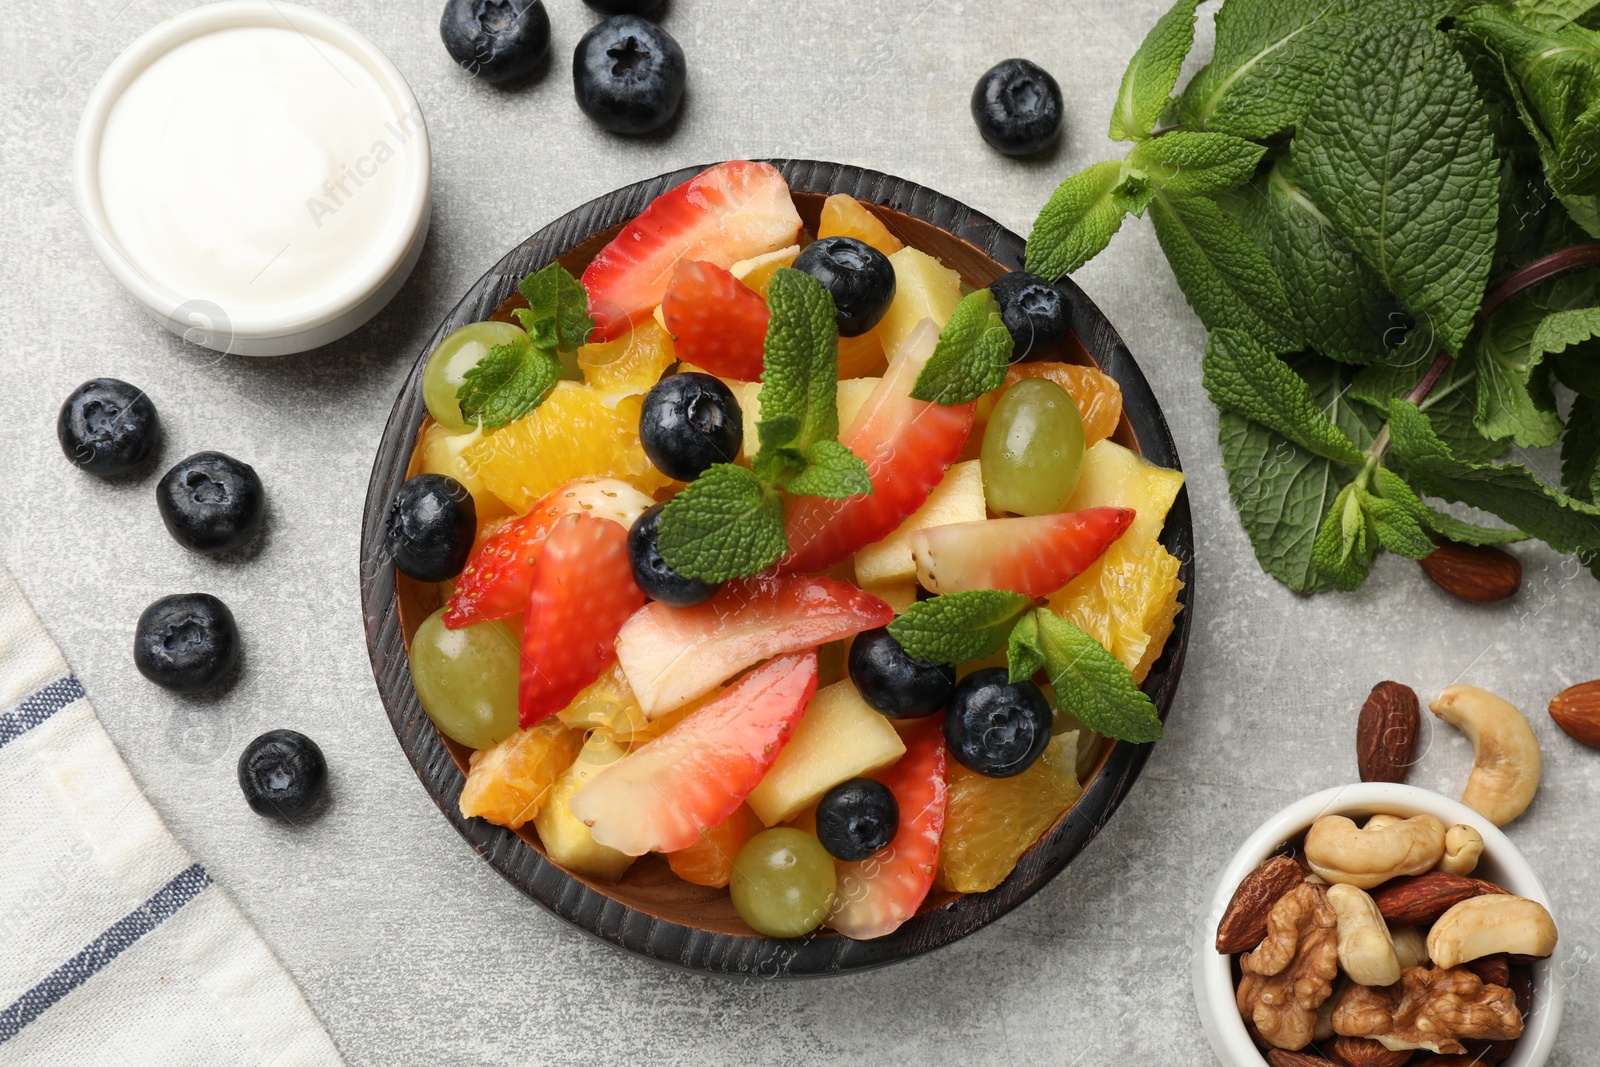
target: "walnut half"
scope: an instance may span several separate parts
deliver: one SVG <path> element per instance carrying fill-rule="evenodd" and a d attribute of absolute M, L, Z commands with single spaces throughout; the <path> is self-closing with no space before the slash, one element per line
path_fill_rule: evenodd
<path fill-rule="evenodd" d="M 1268 915 L 1268 935 L 1255 950 L 1239 958 L 1243 977 L 1237 992 L 1237 1005 L 1243 1017 L 1255 1026 L 1261 1037 L 1275 1047 L 1288 1050 L 1301 1050 L 1313 1040 L 1319 1009 L 1332 995 L 1332 984 L 1338 973 L 1337 920 L 1324 887 L 1308 883 L 1299 885 L 1277 901 Z"/>
<path fill-rule="evenodd" d="M 1391 1050 L 1424 1049 L 1443 1055 L 1465 1053 L 1464 1040 L 1502 1041 L 1519 1039 L 1523 1031 L 1523 1020 L 1511 989 L 1487 984 L 1465 967 L 1441 968 L 1408 967 L 1402 970 L 1400 982 L 1384 989 L 1353 985 L 1342 995 L 1333 1016 L 1335 1032 L 1343 1036 L 1373 1038 Z"/>

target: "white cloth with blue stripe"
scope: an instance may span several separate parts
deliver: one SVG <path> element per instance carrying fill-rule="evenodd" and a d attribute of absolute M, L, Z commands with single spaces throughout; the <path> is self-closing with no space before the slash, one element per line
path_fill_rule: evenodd
<path fill-rule="evenodd" d="M 0 1065 L 107 1067 L 259 1065 L 320 1067 L 343 1064 L 335 1046 L 286 971 L 235 905 L 170 834 L 133 780 L 79 685 L 11 577 L 0 567 Z"/>

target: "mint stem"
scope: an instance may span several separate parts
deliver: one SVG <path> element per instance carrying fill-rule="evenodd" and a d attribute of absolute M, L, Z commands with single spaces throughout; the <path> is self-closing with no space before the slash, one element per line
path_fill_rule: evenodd
<path fill-rule="evenodd" d="M 1600 264 L 1600 241 L 1576 246 L 1547 255 L 1508 275 L 1489 291 L 1478 312 L 1477 321 L 1481 325 L 1508 301 L 1540 283 L 1581 268 Z M 1447 351 L 1442 351 L 1405 399 L 1420 406 L 1447 373 L 1455 358 Z M 1369 468 L 1382 458 L 1390 444 L 1390 432 L 1386 423 L 1369 450 Z"/>

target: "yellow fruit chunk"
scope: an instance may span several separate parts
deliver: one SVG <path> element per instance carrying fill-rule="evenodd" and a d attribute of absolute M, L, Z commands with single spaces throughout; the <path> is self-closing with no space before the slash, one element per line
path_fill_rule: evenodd
<path fill-rule="evenodd" d="M 687 848 L 666 854 L 669 866 L 678 877 L 694 884 L 717 888 L 726 887 L 731 879 L 734 859 L 749 838 L 762 829 L 747 805 L 741 805 L 728 819 L 714 827 L 703 830 L 700 840 Z"/>
<path fill-rule="evenodd" d="M 904 521 L 900 527 L 883 539 L 858 551 L 855 557 L 856 582 L 863 587 L 888 585 L 915 580 L 916 566 L 908 540 L 910 532 L 934 526 L 981 521 L 987 518 L 981 464 L 977 459 L 952 465 L 921 507 Z"/>
<path fill-rule="evenodd" d="M 896 274 L 896 294 L 886 314 L 874 329 L 885 352 L 893 356 L 922 319 L 932 319 L 937 328 L 942 330 L 962 297 L 959 274 L 942 266 L 937 259 L 914 248 L 906 247 L 889 256 Z"/>
<path fill-rule="evenodd" d="M 625 748 L 601 730 L 590 736 L 575 759 L 556 782 L 547 801 L 533 821 L 550 860 L 574 872 L 607 881 L 615 881 L 628 869 L 634 858 L 595 842 L 589 827 L 572 815 L 568 803 L 573 794 L 603 768 L 625 755 Z"/>
<path fill-rule="evenodd" d="M 1065 510 L 1074 511 L 1100 506 L 1118 506 L 1135 508 L 1138 515 L 1123 540 L 1133 539 L 1157 540 L 1165 523 L 1166 516 L 1184 483 L 1184 473 L 1155 466 L 1121 445 L 1106 439 L 1085 451 L 1080 480 Z"/>
<path fill-rule="evenodd" d="M 862 590 L 885 601 L 897 614 L 904 614 L 916 600 L 919 587 L 915 577 L 908 580 L 902 580 L 881 584 L 859 583 Z"/>
<path fill-rule="evenodd" d="M 647 319 L 631 331 L 610 342 L 585 345 L 578 350 L 577 361 L 587 384 L 598 392 L 641 396 L 658 382 L 663 372 L 677 359 L 671 337 L 654 319 Z"/>
<path fill-rule="evenodd" d="M 940 844 L 937 881 L 943 889 L 967 893 L 984 892 L 997 887 L 1011 872 L 1020 858 L 1083 793 L 1075 774 L 1077 733 L 1054 736 L 1039 760 L 1023 774 L 999 780 L 975 773 L 958 762 L 950 760 L 945 824 Z"/>
<path fill-rule="evenodd" d="M 613 662 L 596 680 L 578 694 L 567 707 L 557 713 L 557 718 L 570 728 L 581 730 L 602 729 L 613 739 L 625 743 L 648 726 L 648 721 L 617 663 Z"/>
<path fill-rule="evenodd" d="M 818 799 L 836 784 L 891 764 L 905 752 L 905 746 L 888 719 L 865 702 L 850 681 L 844 680 L 815 692 L 791 738 L 756 789 L 746 799 L 750 807 L 768 827 L 785 821 Z"/>
<path fill-rule="evenodd" d="M 847 194 L 835 194 L 825 199 L 816 235 L 819 239 L 834 236 L 851 237 L 862 241 L 888 257 L 906 247 L 869 208 Z"/>
<path fill-rule="evenodd" d="M 869 376 L 881 376 L 886 370 L 887 360 L 882 344 L 875 331 L 868 332 L 855 337 L 841 337 L 839 341 L 839 373 L 841 378 L 861 378 Z"/>
<path fill-rule="evenodd" d="M 462 815 L 481 817 L 500 826 L 517 829 L 536 816 L 547 800 L 555 783 L 577 754 L 583 743 L 583 733 L 572 731 L 557 719 L 548 719 L 527 730 L 518 731 L 491 748 L 475 751 L 470 758 L 468 777 L 458 802 Z"/>
<path fill-rule="evenodd" d="M 512 515 L 512 508 L 493 494 L 473 469 L 463 460 L 461 452 L 470 442 L 478 439 L 477 432 L 452 436 L 442 425 L 430 420 L 422 437 L 421 473 L 431 473 L 449 476 L 461 483 L 473 498 L 480 529 L 490 520 Z"/>
<path fill-rule="evenodd" d="M 743 420 L 743 450 L 746 457 L 753 456 L 759 447 L 757 428 L 760 418 L 760 382 L 739 383 L 729 381 L 729 385 L 739 401 Z M 862 378 L 841 378 L 837 384 L 836 404 L 841 431 L 845 430 L 880 381 L 875 377 Z"/>
<path fill-rule="evenodd" d="M 476 471 L 490 491 L 522 513 L 547 493 L 576 477 L 614 477 L 626 480 L 648 493 L 668 483 L 668 479 L 652 466 L 639 444 L 638 431 L 641 397 L 610 397 L 577 383 L 560 382 L 541 405 L 517 421 L 488 434 L 462 454 L 467 465 Z"/>
<path fill-rule="evenodd" d="M 729 268 L 731 274 L 751 289 L 765 297 L 772 275 L 780 268 L 792 266 L 800 251 L 800 246 L 796 244 L 770 253 L 737 262 Z"/>
<path fill-rule="evenodd" d="M 1026 378 L 1046 378 L 1061 387 L 1073 400 L 1083 419 L 1086 446 L 1091 447 L 1098 442 L 1113 435 L 1120 421 L 1122 412 L 1122 397 L 1120 385 L 1113 378 L 1092 367 L 1057 362 L 1039 361 L 1014 365 L 1008 370 L 1005 386 L 980 398 L 976 408 L 974 429 L 968 440 L 981 443 L 983 431 L 1001 394 L 1009 387 Z"/>

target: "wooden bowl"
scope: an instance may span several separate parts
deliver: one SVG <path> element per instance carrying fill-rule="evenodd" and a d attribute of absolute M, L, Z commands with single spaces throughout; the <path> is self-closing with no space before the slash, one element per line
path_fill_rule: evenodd
<path fill-rule="evenodd" d="M 396 402 L 377 452 L 363 519 L 361 591 L 368 644 L 378 686 L 399 742 L 431 796 L 463 837 L 504 877 L 556 915 L 620 948 L 649 959 L 722 976 L 800 977 L 842 974 L 894 963 L 951 943 L 1017 907 L 1066 866 L 1109 819 L 1148 759 L 1150 745 L 1108 744 L 1079 801 L 1027 852 L 1001 886 L 982 894 L 956 895 L 934 890 L 917 915 L 886 937 L 859 942 L 824 930 L 803 939 L 785 940 L 756 935 L 736 914 L 726 893 L 679 881 L 660 856 L 643 856 L 617 884 L 602 883 L 568 871 L 546 858 L 532 825 L 517 833 L 458 812 L 469 750 L 439 735 L 420 706 L 409 673 L 407 647 L 416 628 L 439 604 L 438 588 L 397 575 L 383 549 L 383 521 L 388 502 L 410 472 L 425 413 L 421 384 L 426 358 L 447 334 L 463 325 L 507 313 L 521 277 L 556 260 L 576 275 L 615 234 L 659 195 L 705 168 L 692 166 L 620 189 L 563 215 L 510 252 L 470 289 L 423 349 Z M 844 192 L 867 204 L 902 241 L 935 256 L 976 288 L 1023 264 L 1024 239 L 949 197 L 884 174 L 843 165 L 801 160 L 772 160 L 788 181 L 801 216 L 813 233 L 826 195 Z M 1147 382 L 1118 335 L 1093 302 L 1069 279 L 1063 281 L 1078 333 L 1058 357 L 1097 366 L 1121 383 L 1125 413 L 1114 439 L 1167 468 L 1180 467 L 1173 439 Z M 1162 542 L 1181 562 L 1183 611 L 1163 653 L 1143 685 L 1165 720 L 1185 658 L 1194 583 L 1193 542 L 1188 495 L 1180 493 L 1166 524 Z"/>

